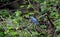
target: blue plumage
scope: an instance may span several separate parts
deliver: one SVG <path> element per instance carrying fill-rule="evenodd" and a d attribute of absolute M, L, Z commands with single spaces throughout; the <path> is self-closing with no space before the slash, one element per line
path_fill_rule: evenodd
<path fill-rule="evenodd" d="M 34 24 L 34 28 L 37 24 L 38 26 L 38 23 L 37 19 L 32 16 L 30 16 L 30 18 L 32 22 Z"/>

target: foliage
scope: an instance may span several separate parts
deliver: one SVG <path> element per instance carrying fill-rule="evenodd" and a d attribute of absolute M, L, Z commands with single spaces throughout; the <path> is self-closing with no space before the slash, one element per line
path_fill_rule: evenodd
<path fill-rule="evenodd" d="M 31 15 L 38 19 L 38 21 L 41 21 L 42 19 L 40 17 L 44 13 L 46 13 L 46 11 L 48 11 L 49 10 L 50 11 L 50 18 L 53 23 L 55 25 L 56 28 L 56 30 L 55 30 L 57 32 L 57 31 L 60 31 L 60 13 L 59 13 L 60 11 L 58 9 L 56 9 L 56 6 L 59 5 L 59 8 L 60 6 L 58 2 L 59 2 L 59 0 L 31 0 L 32 2 L 38 2 L 41 8 L 41 12 L 38 11 L 34 5 L 35 5 L 30 3 L 30 4 L 27 5 L 20 5 L 20 8 L 22 8 L 23 9 L 23 11 L 21 11 L 17 9 L 14 13 L 9 11 L 8 10 L 4 9 L 3 10 L 2 9 L 0 10 L 0 16 L 2 16 L 2 18 L 4 18 L 5 19 L 5 21 L 2 21 L 0 20 L 0 37 L 46 37 L 50 35 L 47 35 L 47 33 L 44 31 L 41 32 L 41 29 L 40 32 L 37 32 L 34 28 L 33 24 L 31 22 L 29 19 L 25 19 L 25 18 L 29 18 L 30 15 Z M 41 28 L 43 28 L 45 31 L 47 27 L 46 26 L 44 23 L 43 25 L 40 25 Z M 47 17 L 44 18 L 44 21 L 47 21 Z M 0 0 L 1 1 L 4 2 L 4 1 L 8 1 L 8 0 Z M 29 11 L 29 8 L 33 8 L 32 10 L 30 9 L 30 11 Z M 60 36 L 60 34 L 56 36 L 59 37 Z M 39 30 L 39 27 L 36 27 Z M 51 7 L 51 5 L 55 5 Z M 27 1 L 25 1 L 25 4 Z M 28 6 L 25 8 L 25 6 Z M 24 7 L 25 9 L 23 9 Z M 33 9 L 35 9 L 33 10 Z M 35 15 L 35 14 L 37 14 Z M 24 18 L 24 17 L 26 17 Z M 11 14 L 12 13 L 12 14 Z M 23 15 L 22 14 L 23 14 Z M 21 15 L 22 15 L 22 16 Z M 32 34 L 31 34 L 32 33 Z"/>

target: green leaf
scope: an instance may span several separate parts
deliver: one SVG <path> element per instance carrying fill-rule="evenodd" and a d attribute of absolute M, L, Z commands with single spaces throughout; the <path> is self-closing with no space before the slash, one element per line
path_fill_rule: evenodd
<path fill-rule="evenodd" d="M 29 17 L 29 14 L 25 14 L 25 17 Z"/>
<path fill-rule="evenodd" d="M 22 12 L 17 10 L 15 13 L 16 13 L 16 16 L 19 16 L 21 13 Z"/>
<path fill-rule="evenodd" d="M 33 7 L 31 6 L 33 5 L 28 5 L 28 7 L 27 8 Z"/>
<path fill-rule="evenodd" d="M 19 7 L 23 8 L 25 6 L 23 5 Z"/>
<path fill-rule="evenodd" d="M 60 33 L 59 35 L 56 37 L 60 37 Z"/>

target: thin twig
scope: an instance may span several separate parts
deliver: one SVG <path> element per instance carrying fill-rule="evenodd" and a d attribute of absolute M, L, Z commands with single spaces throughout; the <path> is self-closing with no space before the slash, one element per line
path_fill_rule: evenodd
<path fill-rule="evenodd" d="M 1 5 L 0 8 L 6 6 L 6 5 L 10 5 L 10 4 L 18 2 L 20 0 L 15 0 L 15 1 L 8 3 Z"/>

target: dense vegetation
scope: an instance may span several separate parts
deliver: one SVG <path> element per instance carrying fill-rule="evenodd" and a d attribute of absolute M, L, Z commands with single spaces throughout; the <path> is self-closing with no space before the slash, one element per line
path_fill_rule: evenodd
<path fill-rule="evenodd" d="M 0 37 L 60 37 L 60 0 L 0 0 Z M 37 28 L 34 28 L 34 24 L 32 24 L 30 19 L 29 18 L 30 15 L 34 17 L 38 20 L 39 24 L 39 25 L 35 27 Z M 39 26 L 40 26 L 40 27 L 39 28 Z"/>

